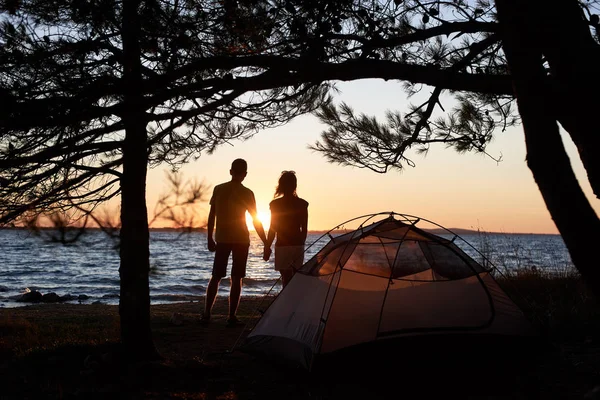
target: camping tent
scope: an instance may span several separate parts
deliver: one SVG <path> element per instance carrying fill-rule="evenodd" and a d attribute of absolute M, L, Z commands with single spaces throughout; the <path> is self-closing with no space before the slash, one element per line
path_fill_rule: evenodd
<path fill-rule="evenodd" d="M 493 276 L 494 267 L 484 267 L 467 254 L 455 243 L 458 236 L 446 231 L 446 235 L 438 235 L 416 226 L 424 219 L 395 213 L 372 214 L 355 230 L 336 236 L 329 234 L 330 241 L 299 269 L 291 281 L 267 308 L 242 345 L 243 350 L 289 361 L 310 370 L 320 357 L 379 343 L 387 343 L 376 351 L 388 351 L 409 346 L 406 338 L 427 338 L 426 347 L 441 343 L 440 338 L 457 337 L 470 339 L 498 337 L 511 338 L 532 336 L 533 330 L 522 312 L 501 288 Z"/>

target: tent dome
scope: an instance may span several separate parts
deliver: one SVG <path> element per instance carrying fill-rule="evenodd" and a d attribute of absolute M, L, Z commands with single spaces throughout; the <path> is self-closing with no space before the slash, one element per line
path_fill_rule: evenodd
<path fill-rule="evenodd" d="M 440 344 L 440 338 L 449 337 L 473 340 L 493 337 L 512 338 L 531 337 L 535 333 L 523 313 L 502 289 L 494 277 L 494 267 L 487 262 L 479 263 L 456 244 L 461 238 L 450 231 L 424 219 L 408 215 L 387 212 L 360 217 L 361 221 L 355 229 L 336 235 L 333 230 L 324 235 L 329 237 L 329 241 L 297 271 L 294 277 L 269 306 L 245 340 L 242 349 L 286 360 L 310 370 L 318 359 L 369 346 L 373 348 L 392 341 L 396 350 L 412 340 L 426 338 Z"/>

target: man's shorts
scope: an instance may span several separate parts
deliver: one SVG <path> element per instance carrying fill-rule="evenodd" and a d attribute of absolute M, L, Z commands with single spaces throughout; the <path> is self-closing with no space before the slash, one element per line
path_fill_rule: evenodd
<path fill-rule="evenodd" d="M 227 268 L 230 255 L 232 255 L 232 266 L 231 275 L 242 279 L 246 274 L 246 267 L 249 250 L 249 243 L 217 243 L 216 248 L 212 274 L 213 277 L 218 278 L 224 278 L 227 274 Z"/>

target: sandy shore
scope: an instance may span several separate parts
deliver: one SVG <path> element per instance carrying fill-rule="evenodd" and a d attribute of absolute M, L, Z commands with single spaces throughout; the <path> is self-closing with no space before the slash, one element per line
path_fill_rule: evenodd
<path fill-rule="evenodd" d="M 0 350 L 7 351 L 14 350 L 18 355 L 37 350 L 51 349 L 63 345 L 110 342 L 119 341 L 119 322 L 118 305 L 37 304 L 23 307 L 0 309 L 4 328 L 13 331 L 0 339 Z M 163 304 L 151 305 L 152 327 L 157 348 L 162 355 L 168 358 L 180 358 L 185 359 L 201 357 L 207 353 L 223 352 L 230 351 L 243 336 L 245 331 L 259 318 L 259 308 L 264 309 L 268 304 L 269 299 L 254 297 L 244 297 L 239 306 L 238 313 L 240 320 L 249 325 L 225 329 L 228 310 L 227 298 L 218 297 L 214 307 L 212 321 L 207 327 L 197 322 L 203 307 L 203 301 L 198 302 Z"/>
<path fill-rule="evenodd" d="M 442 377 L 427 376 L 420 382 L 404 378 L 403 371 L 410 368 L 399 360 L 385 360 L 390 366 L 391 375 L 384 377 L 350 374 L 345 371 L 332 371 L 324 376 L 313 376 L 302 370 L 281 366 L 236 350 L 258 316 L 260 299 L 243 296 L 238 315 L 248 326 L 226 328 L 227 298 L 217 298 L 212 322 L 206 327 L 197 322 L 203 302 L 156 305 L 151 306 L 153 336 L 157 347 L 164 360 L 160 362 L 134 366 L 115 365 L 107 356 L 119 340 L 119 319 L 117 306 L 96 305 L 43 304 L 24 307 L 0 309 L 0 399 L 25 398 L 88 398 L 271 399 L 437 398 L 441 396 L 478 399 L 541 398 L 581 399 L 600 382 L 600 353 L 598 340 L 584 336 L 558 343 L 531 366 L 527 373 L 512 377 L 510 381 L 487 375 L 488 371 L 481 371 L 481 376 L 458 376 L 455 386 L 439 385 Z"/>

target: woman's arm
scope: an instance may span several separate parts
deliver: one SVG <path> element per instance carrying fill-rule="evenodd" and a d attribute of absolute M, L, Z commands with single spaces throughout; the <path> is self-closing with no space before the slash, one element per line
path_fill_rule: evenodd
<path fill-rule="evenodd" d="M 271 210 L 269 211 L 271 212 L 270 223 L 265 246 L 270 248 L 275 238 L 277 231 L 277 218 L 276 213 L 275 213 Z"/>
<path fill-rule="evenodd" d="M 302 215 L 301 226 L 302 237 L 302 241 L 303 245 L 306 241 L 307 233 L 308 211 L 306 207 L 303 211 Z"/>

